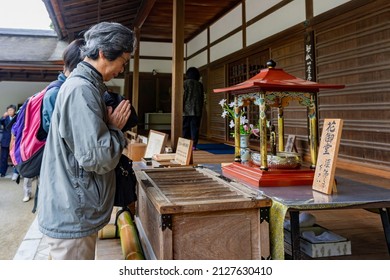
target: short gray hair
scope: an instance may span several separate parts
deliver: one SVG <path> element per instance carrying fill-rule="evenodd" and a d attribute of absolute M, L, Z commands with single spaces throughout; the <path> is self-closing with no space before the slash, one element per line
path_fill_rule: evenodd
<path fill-rule="evenodd" d="M 134 50 L 136 41 L 133 32 L 128 28 L 119 23 L 111 22 L 101 22 L 91 27 L 84 35 L 85 44 L 82 48 L 82 55 L 90 58 L 94 60 L 98 58 L 99 54 L 99 50 L 101 50 L 106 58 L 111 61 L 113 61 L 124 53 L 132 53 Z"/>

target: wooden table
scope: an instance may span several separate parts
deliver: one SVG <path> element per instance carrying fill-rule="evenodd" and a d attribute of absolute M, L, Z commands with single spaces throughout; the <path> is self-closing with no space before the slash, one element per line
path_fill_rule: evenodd
<path fill-rule="evenodd" d="M 198 259 L 210 260 L 237 259 L 270 259 L 269 234 L 269 209 L 272 201 L 240 183 L 228 182 L 220 178 L 218 174 L 210 170 L 191 167 L 167 168 L 148 168 L 143 169 L 141 164 L 136 164 L 134 170 L 141 168 L 136 172 L 138 183 L 137 192 L 138 198 L 136 212 L 136 224 L 140 235 L 140 239 L 147 259 L 169 260 Z"/>
<path fill-rule="evenodd" d="M 292 259 L 301 259 L 300 242 L 299 212 L 312 210 L 349 209 L 376 209 L 379 211 L 389 253 L 390 255 L 390 190 L 358 182 L 348 179 L 336 176 L 337 184 L 337 193 L 330 195 L 323 194 L 313 190 L 311 186 L 275 187 L 266 187 L 248 186 L 263 195 L 269 198 L 273 201 L 273 206 L 271 207 L 270 222 L 271 255 L 273 259 L 284 259 L 284 247 L 283 228 L 284 218 L 287 211 L 289 212 L 291 225 L 292 255 Z M 204 166 L 213 170 L 221 174 L 220 165 L 214 164 L 204 164 Z M 279 205 L 279 209 L 275 208 Z"/>

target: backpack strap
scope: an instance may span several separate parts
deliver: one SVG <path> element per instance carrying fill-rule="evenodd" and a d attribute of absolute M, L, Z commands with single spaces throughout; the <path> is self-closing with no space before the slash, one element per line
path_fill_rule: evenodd
<path fill-rule="evenodd" d="M 39 176 L 36 177 L 37 181 L 36 188 L 34 198 L 34 203 L 32 211 L 32 213 L 35 213 L 37 209 L 38 201 L 39 185 Z"/>
<path fill-rule="evenodd" d="M 36 136 L 40 141 L 44 141 L 47 137 L 47 133 L 48 134 L 44 129 L 43 126 L 42 117 L 43 111 L 42 113 L 43 107 L 43 105 L 41 105 L 40 113 L 41 119 L 40 126 Z M 58 80 L 54 80 L 56 81 L 52 81 L 45 89 L 45 93 L 49 90 L 53 88 L 60 88 L 64 82 L 65 81 Z M 43 98 L 42 101 L 43 103 Z"/>
<path fill-rule="evenodd" d="M 56 81 L 52 81 L 48 86 L 47 85 L 46 92 L 52 88 L 60 88 L 64 82 L 65 81 L 58 80 L 54 80 Z"/>

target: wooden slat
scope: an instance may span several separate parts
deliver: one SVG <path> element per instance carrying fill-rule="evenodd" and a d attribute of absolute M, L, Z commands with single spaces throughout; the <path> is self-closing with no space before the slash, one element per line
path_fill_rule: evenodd
<path fill-rule="evenodd" d="M 339 153 L 339 159 L 352 160 L 364 164 L 370 164 L 376 167 L 389 167 L 390 149 L 389 143 L 390 131 L 390 82 L 388 78 L 390 74 L 390 40 L 389 25 L 390 1 L 386 3 L 367 5 L 356 10 L 341 14 L 340 16 L 320 25 L 316 29 L 317 72 L 319 81 L 327 83 L 342 83 L 347 85 L 344 89 L 336 91 L 321 91 L 318 99 L 320 118 L 344 118 L 344 125 Z"/>
<path fill-rule="evenodd" d="M 207 105 L 208 103 L 209 121 L 210 127 L 209 132 L 210 130 L 210 138 L 215 139 L 222 141 L 226 141 L 226 126 L 227 128 L 226 120 L 221 117 L 222 111 L 221 107 L 219 103 L 221 99 L 225 98 L 225 93 L 216 93 L 212 92 L 213 89 L 220 88 L 225 86 L 225 67 L 220 67 L 216 69 L 210 69 L 210 75 L 209 84 L 211 91 L 209 95 L 207 96 L 208 100 Z"/>
<path fill-rule="evenodd" d="M 304 47 L 304 39 L 303 36 L 292 39 L 289 41 L 284 43 L 271 46 L 271 56 L 273 60 L 277 62 L 276 68 L 281 68 L 285 71 L 300 78 L 305 78 Z M 284 108 L 284 132 L 286 136 L 290 134 L 296 135 L 296 145 L 300 153 L 305 154 L 309 154 L 308 137 L 307 109 L 296 101 L 292 101 L 288 106 Z M 277 109 L 272 107 L 272 123 L 277 127 Z"/>
<path fill-rule="evenodd" d="M 179 169 L 170 168 L 168 169 L 150 169 L 142 171 L 142 176 L 138 175 L 142 187 L 152 203 L 160 213 L 164 214 L 197 212 L 212 211 L 220 211 L 226 209 L 244 209 L 270 205 L 269 201 L 260 197 L 248 188 L 236 183 L 229 183 L 216 177 L 209 172 L 192 168 L 188 169 L 179 168 Z M 171 177 L 173 173 L 176 177 Z M 187 182 L 187 176 L 190 176 Z"/>

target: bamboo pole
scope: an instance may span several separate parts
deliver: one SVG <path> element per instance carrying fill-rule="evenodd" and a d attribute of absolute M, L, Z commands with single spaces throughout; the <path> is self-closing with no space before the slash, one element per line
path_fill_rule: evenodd
<path fill-rule="evenodd" d="M 143 253 L 136 229 L 129 212 L 124 210 L 117 218 L 117 225 L 121 242 L 122 252 L 125 260 L 145 260 Z"/>
<path fill-rule="evenodd" d="M 101 239 L 110 239 L 117 238 L 116 233 L 116 228 L 115 224 L 108 224 L 102 228 L 98 233 L 98 238 Z"/>
<path fill-rule="evenodd" d="M 121 245 L 122 253 L 125 260 L 143 260 L 145 259 L 139 239 L 138 234 L 136 228 L 128 211 L 124 211 L 118 215 L 117 220 L 117 225 L 113 224 L 108 224 L 102 229 L 98 232 L 98 238 L 103 239 L 118 238 L 119 234 Z"/>

